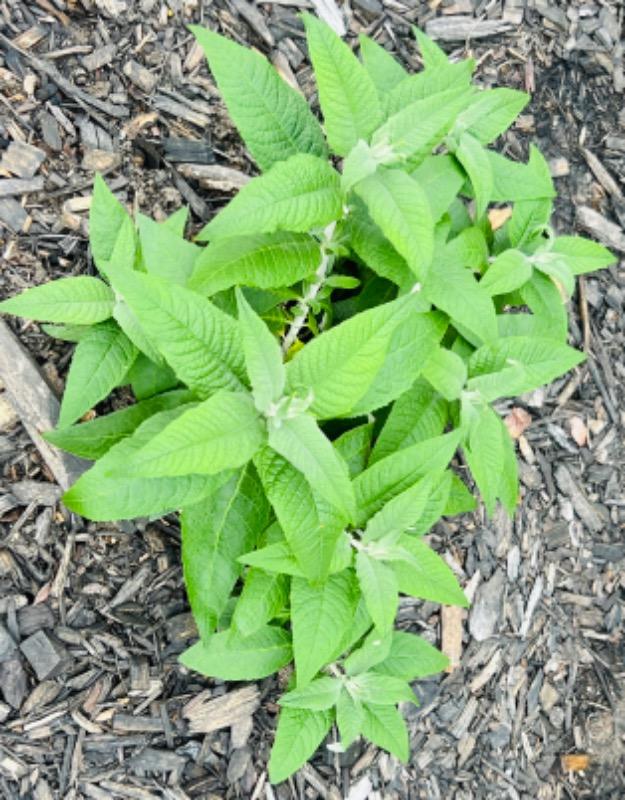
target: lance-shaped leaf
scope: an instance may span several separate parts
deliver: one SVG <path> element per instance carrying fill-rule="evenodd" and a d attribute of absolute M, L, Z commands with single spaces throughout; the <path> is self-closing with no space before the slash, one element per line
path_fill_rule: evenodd
<path fill-rule="evenodd" d="M 519 395 L 531 391 L 565 373 L 583 361 L 585 357 L 583 353 L 552 339 L 512 336 L 503 338 L 492 344 L 484 346 L 475 351 L 469 362 L 470 377 L 466 388 L 479 391 L 485 401 L 490 401 L 499 397 Z"/>
<path fill-rule="evenodd" d="M 398 582 L 399 590 L 407 595 L 446 604 L 467 607 L 468 601 L 459 585 L 455 575 L 442 558 L 420 538 L 403 534 L 398 541 L 398 550 L 403 551 L 404 555 L 398 554 L 392 563 Z"/>
<path fill-rule="evenodd" d="M 305 686 L 314 678 L 319 670 L 333 658 L 343 642 L 351 627 L 359 595 L 354 573 L 350 569 L 331 576 L 321 585 L 311 585 L 303 578 L 293 578 L 291 585 L 291 614 L 293 637 L 293 648 L 295 660 L 298 688 Z"/>
<path fill-rule="evenodd" d="M 164 220 L 160 224 L 177 234 L 180 238 L 184 238 L 185 231 L 189 216 L 189 208 L 182 206 L 170 215 Z"/>
<path fill-rule="evenodd" d="M 361 703 L 357 702 L 345 689 L 340 694 L 336 704 L 336 721 L 341 739 L 341 745 L 345 751 L 355 739 L 360 735 L 364 713 Z"/>
<path fill-rule="evenodd" d="M 148 273 L 164 278 L 173 283 L 185 285 L 193 271 L 195 262 L 202 251 L 198 246 L 181 238 L 176 232 L 164 224 L 160 224 L 140 213 L 137 217 L 137 223 L 141 248 L 141 256 L 143 265 Z"/>
<path fill-rule="evenodd" d="M 492 516 L 498 495 L 502 472 L 504 455 L 500 421 L 496 413 L 490 407 L 485 405 L 479 411 L 471 423 L 468 441 L 464 447 L 465 456 L 473 477 L 477 485 L 488 513 Z"/>
<path fill-rule="evenodd" d="M 376 628 L 380 635 L 384 635 L 392 629 L 398 606 L 398 586 L 396 577 L 393 569 L 380 561 L 369 556 L 366 551 L 362 550 L 356 554 L 356 570 L 360 587 L 367 609 Z M 368 699 L 363 697 L 359 699 Z"/>
<path fill-rule="evenodd" d="M 417 699 L 408 683 L 403 679 L 371 671 L 359 675 L 350 679 L 347 685 L 350 692 L 355 698 L 362 702 L 372 703 L 378 705 L 393 705 L 400 702 L 409 702 L 417 704 Z"/>
<path fill-rule="evenodd" d="M 371 217 L 400 255 L 402 255 L 417 277 L 422 280 L 426 274 L 432 258 L 434 245 L 434 224 L 428 199 L 416 180 L 400 170 L 381 169 L 357 184 L 356 191 L 365 203 Z"/>
<path fill-rule="evenodd" d="M 63 428 L 73 423 L 103 399 L 116 387 L 121 383 L 138 354 L 137 350 L 116 323 L 111 320 L 97 324 L 82 338 L 76 347 L 68 375 L 59 417 L 59 427 Z"/>
<path fill-rule="evenodd" d="M 452 156 L 446 154 L 429 156 L 410 174 L 419 183 L 426 196 L 431 209 L 433 221 L 437 222 L 448 209 L 457 196 L 464 182 L 465 178 L 459 166 Z"/>
<path fill-rule="evenodd" d="M 179 476 L 193 474 L 217 474 L 223 470 L 237 468 L 248 462 L 263 443 L 265 435 L 264 428 L 249 395 L 222 390 L 185 412 L 164 429 L 139 451 L 128 465 L 128 474 L 146 477 Z"/>
<path fill-rule="evenodd" d="M 245 636 L 251 635 L 262 626 L 274 619 L 288 603 L 289 587 L 289 581 L 286 575 L 265 572 L 261 569 L 253 568 L 247 571 L 242 591 L 237 601 L 232 618 L 232 627 Z"/>
<path fill-rule="evenodd" d="M 180 383 L 175 374 L 167 364 L 156 363 L 147 358 L 144 354 L 140 353 L 130 370 L 127 376 L 136 399 L 140 401 L 150 398 L 174 388 Z"/>
<path fill-rule="evenodd" d="M 234 319 L 217 308 L 209 301 L 192 291 L 155 277 L 133 272 L 115 272 L 113 283 L 137 317 L 141 326 L 183 383 L 203 398 L 218 389 L 240 389 L 244 387 L 245 370 L 238 325 Z"/>
<path fill-rule="evenodd" d="M 510 333 L 509 335 L 530 335 L 540 338 L 546 338 L 558 340 L 562 344 L 567 343 L 568 321 L 566 307 L 560 291 L 553 281 L 538 271 L 534 271 L 529 281 L 521 287 L 519 293 L 523 302 L 532 311 L 531 328 L 526 332 L 522 331 L 517 334 Z M 516 317 L 521 315 L 516 314 L 511 316 Z"/>
<path fill-rule="evenodd" d="M 200 502 L 184 508 L 181 515 L 182 562 L 187 593 L 195 621 L 202 639 L 207 639 L 215 630 L 241 571 L 238 557 L 253 547 L 267 521 L 269 509 L 262 488 L 253 468 L 246 467 L 233 475 L 226 483 Z M 260 625 L 264 624 L 267 620 L 261 620 Z M 241 630 L 244 635 L 249 631 Z"/>
<path fill-rule="evenodd" d="M 451 401 L 459 398 L 467 378 L 467 368 L 462 358 L 452 351 L 439 347 L 432 354 L 424 366 L 422 371 L 423 375 L 446 400 Z"/>
<path fill-rule="evenodd" d="M 327 161 L 315 156 L 299 154 L 277 163 L 265 174 L 252 179 L 238 193 L 202 230 L 196 239 L 200 241 L 215 241 L 222 238 L 280 231 L 306 232 L 313 228 L 323 227 L 340 216 L 342 205 L 339 175 Z"/>
<path fill-rule="evenodd" d="M 191 26 L 191 30 L 204 50 L 212 72 L 232 118 L 241 134 L 252 156 L 263 170 L 269 169 L 273 164 L 297 153 L 309 153 L 323 157 L 327 152 L 321 129 L 304 98 L 284 81 L 270 63 L 257 51 L 243 47 L 228 39 L 200 26 Z"/>
<path fill-rule="evenodd" d="M 442 653 L 421 637 L 406 632 L 394 631 L 389 651 L 387 657 L 375 665 L 375 672 L 393 676 L 409 681 L 435 674 L 444 670 L 449 665 L 449 659 Z"/>
<path fill-rule="evenodd" d="M 512 516 L 519 501 L 519 484 L 518 463 L 514 443 L 506 426 L 502 420 L 499 420 L 501 430 L 503 453 L 503 459 L 501 476 L 498 491 L 498 495 L 501 502 L 504 507 L 508 512 Z"/>
<path fill-rule="evenodd" d="M 309 235 L 287 232 L 238 236 L 211 243 L 202 251 L 195 264 L 193 273 L 188 283 L 189 288 L 208 296 L 237 285 L 267 289 L 292 285 L 314 273 L 319 266 L 321 255 L 318 241 Z"/>
<path fill-rule="evenodd" d="M 471 98 L 470 89 L 470 82 L 475 63 L 472 59 L 454 63 L 449 63 L 443 67 L 426 69 L 421 72 L 408 76 L 391 91 L 386 100 L 386 108 L 390 114 L 396 114 L 415 103 L 445 92 L 454 91 L 458 96 L 465 95 L 467 105 Z M 458 111 L 456 110 L 451 120 L 453 122 Z"/>
<path fill-rule="evenodd" d="M 309 14 L 304 14 L 303 19 L 306 31 L 308 47 L 319 91 L 319 100 L 324 119 L 324 127 L 331 149 L 338 155 L 345 156 L 360 139 L 366 140 L 381 121 L 382 114 L 375 85 L 366 70 L 349 48 L 324 22 Z"/>
<path fill-rule="evenodd" d="M 260 549 L 245 554 L 239 558 L 240 563 L 258 567 L 267 572 L 274 572 L 299 577 L 306 577 L 305 573 L 299 565 L 288 542 L 285 540 L 272 543 Z M 352 551 L 348 535 L 344 534 L 335 542 L 329 569 L 329 574 L 340 572 L 350 566 L 352 557 Z"/>
<path fill-rule="evenodd" d="M 412 26 L 412 32 L 417 42 L 425 70 L 443 69 L 449 65 L 449 61 L 445 52 L 423 31 L 416 26 Z"/>
<path fill-rule="evenodd" d="M 353 408 L 366 394 L 383 365 L 395 329 L 406 320 L 419 304 L 420 300 L 417 295 L 410 295 L 363 312 L 321 334 L 303 347 L 287 365 L 287 393 L 313 390 L 313 401 L 309 410 L 321 419 L 349 415 Z"/>
<path fill-rule="evenodd" d="M 302 766 L 313 755 L 328 732 L 332 723 L 333 716 L 330 711 L 314 711 L 305 709 L 283 708 L 280 713 L 274 741 L 268 766 L 270 781 L 274 784 L 282 782 Z"/>
<path fill-rule="evenodd" d="M 227 630 L 210 636 L 208 640 L 199 642 L 182 653 L 178 660 L 186 667 L 207 676 L 233 681 L 254 680 L 265 677 L 277 671 L 291 660 L 292 652 L 289 634 L 284 629 L 272 626 L 264 626 L 249 637 L 244 637 L 233 631 Z"/>
<path fill-rule="evenodd" d="M 360 54 L 365 68 L 378 92 L 381 103 L 384 104 L 384 99 L 392 89 L 400 83 L 408 74 L 399 62 L 384 48 L 368 36 L 359 35 Z"/>
<path fill-rule="evenodd" d="M 368 522 L 364 533 L 363 542 L 370 542 L 401 533 L 409 529 L 424 513 L 428 499 L 433 491 L 438 479 L 437 474 L 428 474 L 385 504 Z"/>
<path fill-rule="evenodd" d="M 574 236 L 561 236 L 554 239 L 551 246 L 551 252 L 561 255 L 575 275 L 584 274 L 607 267 L 615 263 L 617 259 L 611 252 L 601 245 L 584 237 Z"/>
<path fill-rule="evenodd" d="M 414 484 L 428 473 L 435 473 L 445 468 L 452 458 L 460 440 L 460 434 L 456 431 L 444 435 L 426 440 L 400 450 L 378 461 L 356 477 L 353 483 L 356 496 L 357 510 L 356 524 L 362 525 L 390 500 Z"/>
<path fill-rule="evenodd" d="M 371 450 L 371 441 L 373 433 L 373 423 L 365 423 L 347 431 L 334 441 L 333 445 L 347 465 L 349 473 L 352 478 L 364 470 Z"/>
<path fill-rule="evenodd" d="M 409 744 L 408 733 L 405 722 L 401 714 L 393 705 L 376 705 L 368 703 L 363 705 L 362 732 L 365 737 L 373 743 L 396 756 L 402 762 L 407 762 L 409 757 Z"/>
<path fill-rule="evenodd" d="M 323 581 L 328 575 L 340 536 L 347 524 L 347 519 L 334 507 L 313 491 L 303 474 L 269 447 L 265 447 L 255 456 L 255 462 L 268 498 L 272 505 L 290 548 L 303 574 L 311 581 Z"/>
<path fill-rule="evenodd" d="M 540 198 L 536 200 L 519 200 L 514 203 L 512 216 L 503 230 L 507 235 L 510 246 L 521 249 L 525 246 L 531 251 L 533 243 L 540 240 L 549 223 L 552 213 L 553 201 L 549 198 Z"/>
<path fill-rule="evenodd" d="M 335 705 L 342 690 L 343 682 L 339 679 L 325 676 L 311 682 L 305 687 L 292 690 L 279 698 L 278 702 L 280 706 L 313 710 L 323 710 L 328 709 Z"/>
<path fill-rule="evenodd" d="M 376 442 L 370 458 L 370 465 L 403 448 L 440 435 L 443 431 L 448 415 L 448 404 L 434 389 L 428 382 L 420 378 L 403 394 L 396 400 Z"/>
<path fill-rule="evenodd" d="M 107 268 L 119 236 L 124 233 L 125 225 L 129 224 L 130 228 L 134 230 L 128 213 L 107 186 L 100 174 L 96 173 L 94 180 L 93 192 L 89 215 L 89 243 L 94 261 L 98 269 L 102 274 L 107 275 Z"/>
<path fill-rule="evenodd" d="M 137 452 L 174 419 L 181 415 L 188 406 L 181 407 L 155 414 L 142 423 L 133 434 L 115 445 L 64 494 L 63 501 L 67 507 L 84 517 L 98 521 L 129 519 L 142 516 L 157 516 L 196 503 L 214 491 L 231 477 L 231 473 L 225 472 L 215 476 L 191 475 L 175 478 L 145 478 L 126 475 L 126 464 Z"/>
<path fill-rule="evenodd" d="M 315 419 L 309 414 L 302 414 L 292 418 L 270 420 L 268 428 L 268 442 L 271 447 L 305 475 L 312 489 L 337 509 L 348 519 L 353 519 L 355 508 L 354 494 L 346 464 L 316 423 Z"/>
<path fill-rule="evenodd" d="M 558 253 L 547 252 L 533 255 L 532 262 L 534 268 L 551 278 L 566 299 L 570 299 L 575 289 L 575 276 L 568 264 Z"/>
<path fill-rule="evenodd" d="M 344 668 L 347 675 L 351 676 L 360 674 L 369 670 L 386 659 L 390 650 L 393 634 L 392 630 L 381 636 L 378 630 L 372 629 L 366 637 L 360 647 L 352 652 L 344 661 Z"/>
<path fill-rule="evenodd" d="M 486 151 L 477 139 L 468 133 L 463 133 L 455 152 L 456 157 L 463 167 L 471 182 L 475 198 L 475 217 L 479 220 L 485 212 L 488 205 L 493 199 L 493 190 L 494 180 L 489 159 Z"/>
<path fill-rule="evenodd" d="M 27 290 L 18 295 L 0 302 L 0 312 L 13 314 L 35 320 L 82 325 L 89 325 L 106 320 L 111 316 L 114 304 L 114 295 L 108 286 L 99 279 L 87 276 L 78 276 L 59 279 Z"/>
<path fill-rule="evenodd" d="M 532 277 L 532 267 L 530 262 L 521 251 L 514 249 L 509 249 L 498 255 L 489 266 L 486 273 L 479 283 L 480 287 L 486 290 L 490 296 L 505 294 L 513 291 L 524 285 Z"/>
<path fill-rule="evenodd" d="M 190 402 L 193 398 L 192 394 L 186 390 L 178 390 L 158 396 L 78 425 L 49 431 L 42 435 L 47 441 L 62 449 L 84 458 L 94 460 L 101 458 L 112 446 L 133 433 L 139 425 L 154 414 Z"/>
<path fill-rule="evenodd" d="M 535 146 L 530 145 L 530 156 L 527 164 L 512 161 L 504 156 L 492 150 L 483 150 L 489 162 L 489 171 L 492 177 L 492 188 L 490 200 L 494 202 L 507 201 L 534 201 L 539 198 L 555 198 L 555 191 L 547 162 Z"/>
<path fill-rule="evenodd" d="M 236 294 L 243 347 L 247 372 L 251 382 L 255 405 L 259 411 L 265 412 L 282 397 L 286 379 L 285 368 L 283 363 L 281 350 L 277 340 L 271 333 L 265 324 L 249 305 L 241 291 L 238 288 Z"/>
<path fill-rule="evenodd" d="M 508 88 L 496 88 L 483 91 L 474 96 L 473 100 L 466 110 L 459 115 L 456 122 L 459 130 L 467 131 L 482 144 L 488 144 L 496 139 L 502 133 L 508 129 L 530 100 L 529 94 Z"/>

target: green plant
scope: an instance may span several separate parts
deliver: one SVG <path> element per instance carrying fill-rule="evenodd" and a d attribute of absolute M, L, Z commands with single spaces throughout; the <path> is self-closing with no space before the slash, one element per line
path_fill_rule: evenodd
<path fill-rule="evenodd" d="M 180 657 L 186 667 L 227 680 L 261 679 L 295 661 L 281 710 L 269 768 L 272 782 L 283 780 L 311 756 L 336 720 L 342 748 L 361 734 L 403 760 L 409 757 L 408 735 L 397 703 L 417 701 L 409 682 L 444 669 L 448 659 L 420 636 L 393 629 L 400 594 L 463 607 L 468 603 L 450 567 L 429 547 L 423 536 L 440 517 L 472 510 L 476 502 L 451 462 L 459 448 L 490 514 L 499 500 L 512 514 L 519 494 L 514 446 L 492 402 L 533 390 L 582 362 L 583 354 L 568 346 L 566 306 L 576 275 L 612 264 L 613 256 L 604 247 L 579 237 L 556 237 L 549 227 L 554 190 L 544 158 L 532 147 L 528 163 L 515 163 L 488 147 L 512 122 L 528 101 L 526 94 L 508 89 L 477 90 L 471 83 L 473 61 L 451 63 L 433 42 L 416 30 L 425 69 L 413 76 L 369 38 L 361 37 L 361 60 L 318 19 L 304 14 L 309 50 L 318 84 L 323 130 L 302 96 L 285 83 L 262 56 L 203 28 L 193 28 L 234 121 L 264 175 L 252 179 L 190 242 L 185 240 L 186 211 L 159 224 L 139 214 L 135 222 L 98 177 L 89 220 L 93 260 L 102 277 L 72 277 L 55 281 L 3 302 L 0 309 L 50 323 L 48 333 L 76 343 L 57 429 L 46 435 L 51 443 L 96 462 L 63 497 L 68 508 L 97 521 L 181 511 L 184 580 L 201 639 Z M 130 385 L 137 402 L 125 409 L 74 424 L 117 387 Z M 488 208 L 505 202 L 511 217 L 494 230 Z"/>

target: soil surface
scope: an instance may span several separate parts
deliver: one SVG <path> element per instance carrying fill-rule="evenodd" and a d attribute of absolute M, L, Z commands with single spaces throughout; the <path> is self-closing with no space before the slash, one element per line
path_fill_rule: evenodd
<path fill-rule="evenodd" d="M 266 764 L 276 719 L 278 687 L 273 678 L 251 686 L 208 681 L 179 667 L 176 657 L 196 636 L 182 584 L 176 519 L 107 525 L 88 523 L 59 505 L 61 489 L 7 398 L 0 390 L 0 797 L 52 799 L 315 798 L 465 800 L 622 800 L 625 796 L 625 321 L 625 269 L 622 263 L 582 281 L 571 303 L 571 343 L 589 354 L 585 364 L 555 384 L 499 408 L 517 434 L 523 498 L 514 520 L 479 512 L 439 524 L 429 538 L 457 572 L 474 602 L 468 614 L 405 598 L 399 624 L 461 653 L 453 672 L 415 685 L 422 706 L 407 708 L 413 757 L 407 766 L 361 742 L 340 758 L 325 748 L 289 782 L 273 788 L 267 783 Z M 98 169 L 128 206 L 160 218 L 186 203 L 199 227 L 253 171 L 186 24 L 200 22 L 268 54 L 286 78 L 310 96 L 313 88 L 298 11 L 308 7 L 345 28 L 350 44 L 361 31 L 373 36 L 413 69 L 420 65 L 410 26 L 425 27 L 453 57 L 475 56 L 482 84 L 525 88 L 533 102 L 497 147 L 512 157 L 525 158 L 531 141 L 547 154 L 559 194 L 553 226 L 559 232 L 583 232 L 625 254 L 625 130 L 623 56 L 623 3 L 618 0 L 354 0 L 337 8 L 332 0 L 281 0 L 255 4 L 236 0 L 0 0 L 0 297 L 63 275 L 93 272 L 87 248 L 87 213 L 94 171 Z M 72 347 L 51 339 L 34 324 L 7 321 L 56 394 L 61 392 Z"/>

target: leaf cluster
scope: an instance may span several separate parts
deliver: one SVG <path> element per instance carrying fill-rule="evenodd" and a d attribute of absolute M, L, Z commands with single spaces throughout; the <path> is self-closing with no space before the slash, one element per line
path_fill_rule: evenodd
<path fill-rule="evenodd" d="M 100 178 L 96 178 L 90 217 L 90 244 L 98 276 L 68 277 L 37 287 L 0 304 L 0 310 L 43 321 L 49 334 L 76 343 L 57 428 L 46 435 L 51 443 L 96 462 L 63 497 L 67 507 L 95 521 L 180 512 L 184 577 L 200 639 L 180 657 L 185 667 L 226 680 L 257 680 L 295 663 L 281 709 L 270 765 L 271 781 L 282 781 L 311 756 L 335 721 L 343 749 L 361 735 L 404 760 L 409 756 L 408 734 L 397 704 L 417 701 L 410 682 L 443 669 L 448 661 L 430 642 L 394 627 L 402 595 L 459 606 L 468 604 L 454 572 L 424 538 L 438 518 L 471 510 L 476 503 L 465 481 L 470 476 L 490 514 L 500 501 L 511 514 L 519 494 L 515 450 L 493 402 L 533 390 L 580 364 L 584 355 L 567 345 L 566 300 L 574 290 L 575 276 L 613 263 L 612 254 L 590 240 L 553 234 L 549 227 L 554 190 L 544 158 L 532 147 L 528 163 L 516 163 L 489 147 L 527 104 L 527 94 L 509 89 L 479 89 L 471 83 L 473 61 L 451 62 L 433 42 L 416 30 L 425 68 L 412 76 L 374 41 L 361 36 L 359 57 L 318 18 L 303 17 L 324 127 L 299 93 L 286 84 L 264 57 L 206 29 L 193 28 L 244 144 L 262 170 L 188 242 L 184 209 L 160 224 L 140 214 L 133 220 Z M 83 415 L 121 386 L 131 387 L 136 403 L 83 423 Z M 511 211 L 505 224 L 495 227 L 488 212 L 499 203 Z M 458 452 L 469 471 L 458 471 Z"/>

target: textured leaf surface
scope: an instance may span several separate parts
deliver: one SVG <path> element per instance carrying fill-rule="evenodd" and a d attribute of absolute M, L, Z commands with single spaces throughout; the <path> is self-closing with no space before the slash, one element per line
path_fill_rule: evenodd
<path fill-rule="evenodd" d="M 533 201 L 539 198 L 555 198 L 555 191 L 547 162 L 536 147 L 530 144 L 530 156 L 528 164 L 515 162 L 491 150 L 485 150 L 493 180 L 491 198 L 491 202 L 528 200 Z"/>
<path fill-rule="evenodd" d="M 439 346 L 429 358 L 423 368 L 423 375 L 446 400 L 451 401 L 459 398 L 467 377 L 467 368 L 462 358 L 452 351 Z"/>
<path fill-rule="evenodd" d="M 409 747 L 408 732 L 403 718 L 399 711 L 393 706 L 382 706 L 370 704 L 363 704 L 364 712 L 362 722 L 362 734 L 373 743 L 396 756 L 401 762 L 407 762 L 409 757 Z"/>
<path fill-rule="evenodd" d="M 191 475 L 175 478 L 146 478 L 122 476 L 128 461 L 170 422 L 178 417 L 186 407 L 180 407 L 169 411 L 161 412 L 152 416 L 139 426 L 134 434 L 124 439 L 115 445 L 64 494 L 63 501 L 68 508 L 89 519 L 100 521 L 130 519 L 141 516 L 157 516 L 197 502 L 218 488 L 229 476 L 227 472 L 216 476 Z"/>
<path fill-rule="evenodd" d="M 114 304 L 114 296 L 109 287 L 99 279 L 87 276 L 78 276 L 59 279 L 27 290 L 0 303 L 0 312 L 13 314 L 35 320 L 82 325 L 89 325 L 106 320 L 111 316 Z"/>
<path fill-rule="evenodd" d="M 412 690 L 405 680 L 392 676 L 377 673 L 373 671 L 356 676 L 349 681 L 349 687 L 351 692 L 358 700 L 379 705 L 393 705 L 400 702 L 410 702 L 417 704 L 416 698 Z"/>
<path fill-rule="evenodd" d="M 45 439 L 56 446 L 83 458 L 94 460 L 101 457 L 119 441 L 133 433 L 139 425 L 155 413 L 173 408 L 191 401 L 193 397 L 191 393 L 185 390 L 179 390 L 158 396 L 78 425 L 50 431 L 43 434 Z"/>
<path fill-rule="evenodd" d="M 505 294 L 518 289 L 532 277 L 532 267 L 525 255 L 518 250 L 511 249 L 505 251 L 497 256 L 494 261 L 490 264 L 486 273 L 479 283 L 480 287 L 486 290 L 490 296 Z"/>
<path fill-rule="evenodd" d="M 59 418 L 59 427 L 63 428 L 71 424 L 102 400 L 121 382 L 137 356 L 137 350 L 117 325 L 111 321 L 96 324 L 82 339 L 76 347 L 66 382 Z"/>
<path fill-rule="evenodd" d="M 193 615 L 202 639 L 207 639 L 214 631 L 223 612 L 241 570 L 238 557 L 253 547 L 268 518 L 268 505 L 257 477 L 250 466 L 236 473 L 222 486 L 200 502 L 184 508 L 181 515 L 182 560 L 185 584 Z"/>
<path fill-rule="evenodd" d="M 471 182 L 475 198 L 475 219 L 480 219 L 485 212 L 488 205 L 494 199 L 493 194 L 494 180 L 489 159 L 486 151 L 476 138 L 465 132 L 460 138 L 459 144 L 455 152 L 457 158 L 465 170 Z"/>
<path fill-rule="evenodd" d="M 326 147 L 320 126 L 301 95 L 285 83 L 270 63 L 256 51 L 243 47 L 228 39 L 199 26 L 191 26 L 191 30 L 204 50 L 212 72 L 232 118 L 240 132 L 251 154 L 263 170 L 270 168 L 273 164 L 297 153 L 309 153 L 323 157 L 326 153 Z"/>
<path fill-rule="evenodd" d="M 141 249 L 142 262 L 149 273 L 168 280 L 173 283 L 185 285 L 193 270 L 195 262 L 202 251 L 198 246 L 181 238 L 176 232 L 166 225 L 160 224 L 140 213 L 137 217 L 137 224 Z"/>
<path fill-rule="evenodd" d="M 303 578 L 293 578 L 291 588 L 291 613 L 293 636 L 293 644 L 298 688 L 306 686 L 332 657 L 340 646 L 351 626 L 358 599 L 358 592 L 354 574 L 349 569 L 331 576 L 321 585 L 311 585 Z"/>
<path fill-rule="evenodd" d="M 267 173 L 251 180 L 238 193 L 201 231 L 196 239 L 214 241 L 220 238 L 275 232 L 281 230 L 304 232 L 316 227 L 323 227 L 341 215 L 340 176 L 327 161 L 314 156 L 300 154 L 275 164 Z"/>
<path fill-rule="evenodd" d="M 335 705 L 342 688 L 342 681 L 336 678 L 325 676 L 313 681 L 303 688 L 295 689 L 282 696 L 277 702 L 283 707 L 302 708 L 312 710 L 325 710 Z"/>
<path fill-rule="evenodd" d="M 319 100 L 324 119 L 324 127 L 331 149 L 338 155 L 345 156 L 360 138 L 366 140 L 380 122 L 382 115 L 375 86 L 367 71 L 345 43 L 323 22 L 310 14 L 304 14 L 303 19 L 306 31 L 309 53 L 313 66 L 319 92 Z"/>
<path fill-rule="evenodd" d="M 394 631 L 388 657 L 374 667 L 375 671 L 383 674 L 390 675 L 409 681 L 441 672 L 448 666 L 449 660 L 446 656 L 421 637 L 406 632 Z"/>
<path fill-rule="evenodd" d="M 159 433 L 137 453 L 128 466 L 128 474 L 146 477 L 179 476 L 193 474 L 216 474 L 226 469 L 237 468 L 248 462 L 263 443 L 264 428 L 248 394 L 219 391 L 206 400 L 185 412 Z"/>
<path fill-rule="evenodd" d="M 283 781 L 303 765 L 314 753 L 328 732 L 332 723 L 332 714 L 328 711 L 313 711 L 302 709 L 283 708 L 280 715 L 269 763 L 269 775 L 271 782 L 275 784 Z"/>
<path fill-rule="evenodd" d="M 364 470 L 368 459 L 371 448 L 371 441 L 373 433 L 373 423 L 367 423 L 358 426 L 346 432 L 333 442 L 334 446 L 347 465 L 349 473 L 352 478 Z"/>
<path fill-rule="evenodd" d="M 282 420 L 275 424 L 270 422 L 268 442 L 271 447 L 304 474 L 312 489 L 329 503 L 337 508 L 342 515 L 349 519 L 353 518 L 355 512 L 354 503 L 354 495 L 346 464 L 318 426 L 314 418 L 306 413 L 296 417 Z"/>
<path fill-rule="evenodd" d="M 554 238 L 550 252 L 562 255 L 575 275 L 579 275 L 598 270 L 614 264 L 618 259 L 606 248 L 599 244 L 583 237 L 575 236 L 562 236 Z"/>
<path fill-rule="evenodd" d="M 417 481 L 414 485 L 403 491 L 388 502 L 368 521 L 365 531 L 363 541 L 368 542 L 378 540 L 386 536 L 402 533 L 411 527 L 424 513 L 428 499 L 434 489 L 435 481 L 433 475 L 429 475 Z"/>
<path fill-rule="evenodd" d="M 459 128 L 467 131 L 482 144 L 488 144 L 509 128 L 530 100 L 529 95 L 523 92 L 503 87 L 483 91 L 477 94 L 468 108 L 458 116 L 457 123 Z"/>
<path fill-rule="evenodd" d="M 106 275 L 108 263 L 113 253 L 119 234 L 124 231 L 124 223 L 132 225 L 128 214 L 126 210 L 112 193 L 100 175 L 96 173 L 94 180 L 93 192 L 89 215 L 89 243 L 94 261 L 99 271 Z"/>
<path fill-rule="evenodd" d="M 360 703 L 356 702 L 348 692 L 345 690 L 340 693 L 336 706 L 336 720 L 343 749 L 347 750 L 349 746 L 360 734 L 364 712 Z"/>
<path fill-rule="evenodd" d="M 404 535 L 399 539 L 399 546 L 410 554 L 410 560 L 401 560 L 393 561 L 393 568 L 396 574 L 400 591 L 411 596 L 446 604 L 467 607 L 468 602 L 456 579 L 455 575 L 442 558 L 436 553 L 419 537 Z"/>
<path fill-rule="evenodd" d="M 135 313 L 142 327 L 183 383 L 203 397 L 218 389 L 242 389 L 245 377 L 244 360 L 237 322 L 196 293 L 154 277 L 135 273 L 119 273 L 114 276 L 114 285 Z"/>
<path fill-rule="evenodd" d="M 443 67 L 438 66 L 409 76 L 399 83 L 389 94 L 386 105 L 389 113 L 395 114 L 415 103 L 431 97 L 437 94 L 454 90 L 457 95 L 467 93 L 467 103 L 471 97 L 468 93 L 474 63 L 471 59 L 452 64 L 448 63 Z"/>
<path fill-rule="evenodd" d="M 530 280 L 522 286 L 519 293 L 523 302 L 532 311 L 532 324 L 527 334 L 539 337 L 558 340 L 562 344 L 567 343 L 568 321 L 566 309 L 561 293 L 553 281 L 539 271 L 534 271 Z"/>
<path fill-rule="evenodd" d="M 398 604 L 398 589 L 397 580 L 392 568 L 373 558 L 363 551 L 359 551 L 356 556 L 356 570 L 361 591 L 368 611 L 379 634 L 384 634 L 391 630 L 396 616 Z M 364 697 L 360 699 L 368 699 Z"/>
<path fill-rule="evenodd" d="M 291 660 L 292 654 L 289 634 L 283 629 L 272 626 L 265 626 L 249 637 L 244 637 L 232 631 L 227 630 L 213 635 L 205 642 L 200 641 L 182 653 L 179 660 L 186 667 L 207 676 L 234 681 L 253 680 L 265 677 L 275 672 Z"/>
<path fill-rule="evenodd" d="M 430 206 L 427 197 L 416 180 L 402 171 L 396 170 L 379 170 L 356 185 L 356 191 L 366 204 L 371 217 L 398 252 L 406 261 L 418 278 L 424 279 L 432 258 L 434 246 L 434 229 Z"/>
<path fill-rule="evenodd" d="M 242 636 L 248 636 L 254 633 L 262 626 L 274 619 L 288 602 L 289 579 L 286 575 L 267 573 L 260 569 L 253 568 L 247 571 L 243 588 L 234 610 L 232 625 Z"/>
<path fill-rule="evenodd" d="M 407 76 L 407 72 L 397 60 L 384 48 L 369 37 L 361 34 L 359 40 L 361 57 L 365 68 L 378 92 L 380 100 L 383 104 L 386 95 Z"/>
<path fill-rule="evenodd" d="M 504 455 L 500 421 L 496 412 L 487 405 L 479 410 L 477 418 L 472 421 L 470 431 L 468 443 L 464 448 L 465 455 L 473 477 L 478 487 L 485 506 L 491 516 L 494 510 L 501 480 Z"/>
<path fill-rule="evenodd" d="M 464 176 L 456 161 L 449 155 L 433 155 L 427 157 L 416 169 L 411 172 L 412 177 L 419 183 L 426 196 L 431 209 L 433 221 L 438 221 L 456 198 L 465 180 Z"/>
<path fill-rule="evenodd" d="M 285 232 L 237 236 L 212 243 L 202 250 L 188 284 L 189 287 L 202 294 L 209 296 L 235 285 L 250 286 L 264 289 L 291 285 L 314 273 L 319 265 L 321 256 L 318 242 L 310 235 Z"/>

